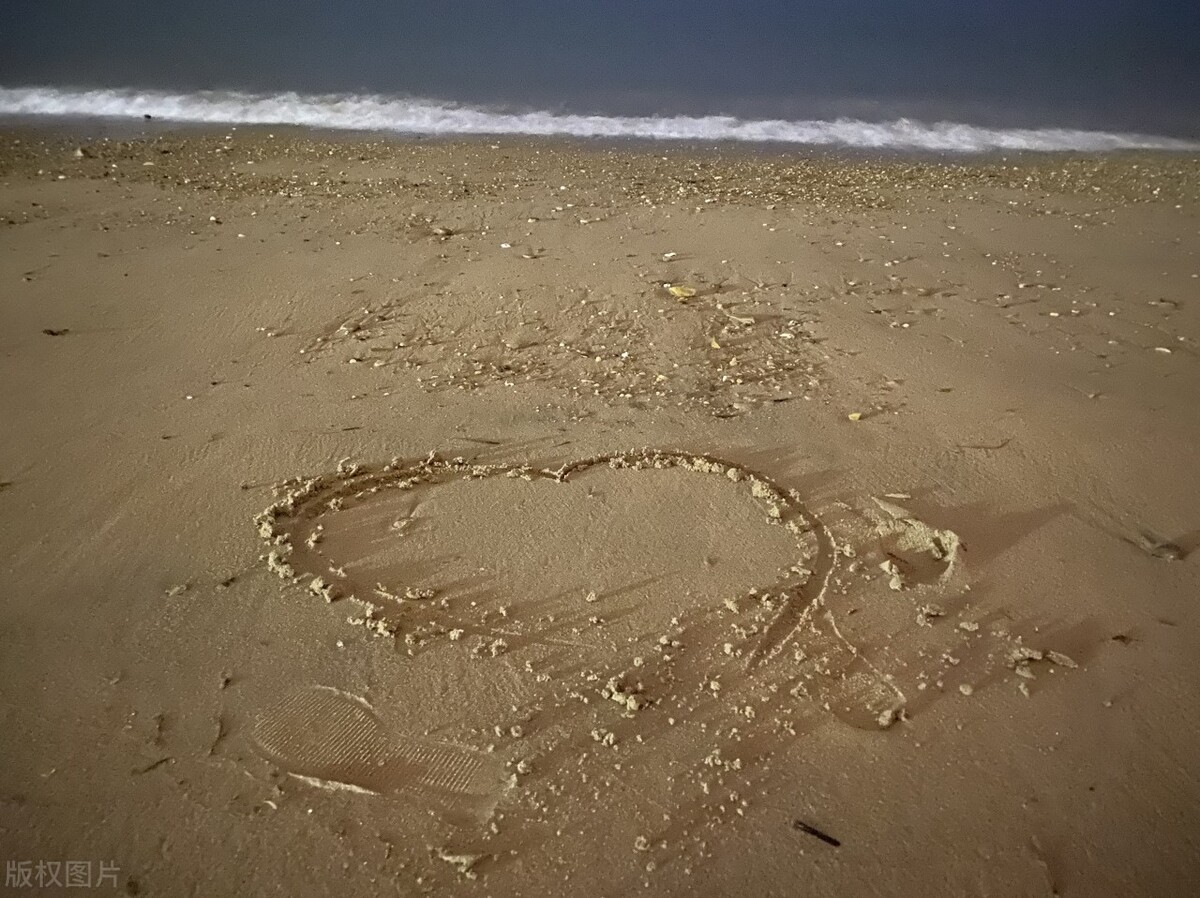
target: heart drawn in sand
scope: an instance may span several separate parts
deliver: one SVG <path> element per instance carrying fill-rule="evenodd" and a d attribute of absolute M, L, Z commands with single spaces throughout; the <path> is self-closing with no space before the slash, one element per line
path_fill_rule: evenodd
<path fill-rule="evenodd" d="M 659 630 L 668 619 L 751 597 L 767 606 L 767 627 L 742 650 L 756 661 L 776 653 L 819 596 L 833 564 L 831 541 L 823 526 L 805 509 L 798 493 L 781 489 L 764 477 L 711 458 L 680 453 L 644 452 L 597 457 L 549 471 L 513 465 L 476 465 L 431 457 L 417 464 L 394 463 L 377 472 L 343 464 L 336 477 L 299 481 L 257 519 L 261 535 L 272 545 L 268 566 L 283 578 L 300 582 L 330 602 L 346 599 L 362 607 L 366 624 L 381 634 L 402 634 L 410 646 L 439 635 L 439 626 L 459 641 L 465 636 L 506 634 L 522 642 L 554 642 L 554 633 L 570 629 L 578 638 L 577 617 L 603 617 L 587 637 L 557 641 L 613 649 L 615 618 Z M 423 614 L 430 607 L 447 613 Z"/>
<path fill-rule="evenodd" d="M 739 813 L 728 786 L 761 787 L 771 757 L 812 726 L 837 719 L 872 730 L 889 727 L 903 710 L 904 695 L 844 637 L 827 605 L 827 586 L 841 556 L 830 533 L 797 494 L 741 466 L 707 456 L 650 450 L 594 457 L 550 469 L 429 458 L 371 469 L 343 463 L 336 474 L 283 484 L 280 499 L 256 519 L 272 572 L 319 597 L 409 656 L 403 726 L 386 726 L 374 710 L 333 690 L 301 692 L 265 716 L 255 734 L 260 749 L 293 774 L 373 792 L 418 794 L 487 816 L 500 806 L 535 820 L 552 818 L 592 826 L 586 797 L 610 788 L 633 789 L 650 807 L 673 808 L 656 831 L 677 837 L 705 815 Z M 896 564 L 908 564 L 897 537 L 884 545 Z"/>

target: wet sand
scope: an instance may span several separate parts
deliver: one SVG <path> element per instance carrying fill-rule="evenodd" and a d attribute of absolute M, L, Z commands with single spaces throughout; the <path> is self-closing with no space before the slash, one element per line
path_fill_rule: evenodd
<path fill-rule="evenodd" d="M 1200 786 L 1191 764 L 1200 727 L 1199 618 L 1200 158 L 1163 154 L 956 159 L 787 154 L 712 147 L 475 139 L 460 143 L 314 135 L 287 129 L 122 133 L 111 139 L 15 127 L 0 136 L 0 520 L 2 617 L 0 823 L 6 861 L 88 859 L 120 867 L 116 891 L 132 894 L 795 895 L 1185 895 L 1200 887 Z"/>

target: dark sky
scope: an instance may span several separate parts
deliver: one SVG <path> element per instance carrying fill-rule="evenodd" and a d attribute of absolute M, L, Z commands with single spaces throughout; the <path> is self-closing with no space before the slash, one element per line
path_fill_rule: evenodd
<path fill-rule="evenodd" d="M 365 91 L 574 111 L 619 113 L 726 112 L 751 117 L 835 116 L 948 118 L 980 124 L 1081 126 L 1200 136 L 1200 0 L 762 0 L 558 0 L 554 2 L 398 0 L 90 0 L 5 0 L 0 20 L 0 84 L 169 88 L 235 88 L 313 92 Z"/>

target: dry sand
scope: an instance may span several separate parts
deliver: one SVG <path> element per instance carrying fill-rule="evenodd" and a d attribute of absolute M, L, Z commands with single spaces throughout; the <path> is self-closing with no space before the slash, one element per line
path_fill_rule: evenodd
<path fill-rule="evenodd" d="M 2 600 L 0 826 L 5 860 L 86 858 L 120 865 L 118 890 L 145 895 L 1076 895 L 1183 896 L 1200 890 L 1200 610 L 1200 412 L 1200 159 L 1165 155 L 1053 156 L 949 162 L 503 140 L 453 144 L 246 130 L 89 140 L 27 129 L 0 137 L 0 527 Z"/>

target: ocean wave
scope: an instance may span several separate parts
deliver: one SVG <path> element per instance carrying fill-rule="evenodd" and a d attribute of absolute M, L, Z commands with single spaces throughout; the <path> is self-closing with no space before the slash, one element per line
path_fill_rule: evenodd
<path fill-rule="evenodd" d="M 0 115 L 81 116 L 122 119 L 148 116 L 169 122 L 229 124 L 295 125 L 326 129 L 374 131 L 430 135 L 515 135 L 773 143 L 857 148 L 968 152 L 999 150 L 1026 151 L 1200 150 L 1200 143 L 1149 135 L 1065 129 L 1005 129 L 946 122 L 928 123 L 907 119 L 876 122 L 840 118 L 835 120 L 749 120 L 723 115 L 695 116 L 621 116 L 562 114 L 545 111 L 511 112 L 430 100 L 370 95 L 303 95 L 291 92 L 272 94 L 220 91 L 181 93 L 124 89 L 67 89 L 48 87 L 0 88 Z"/>

